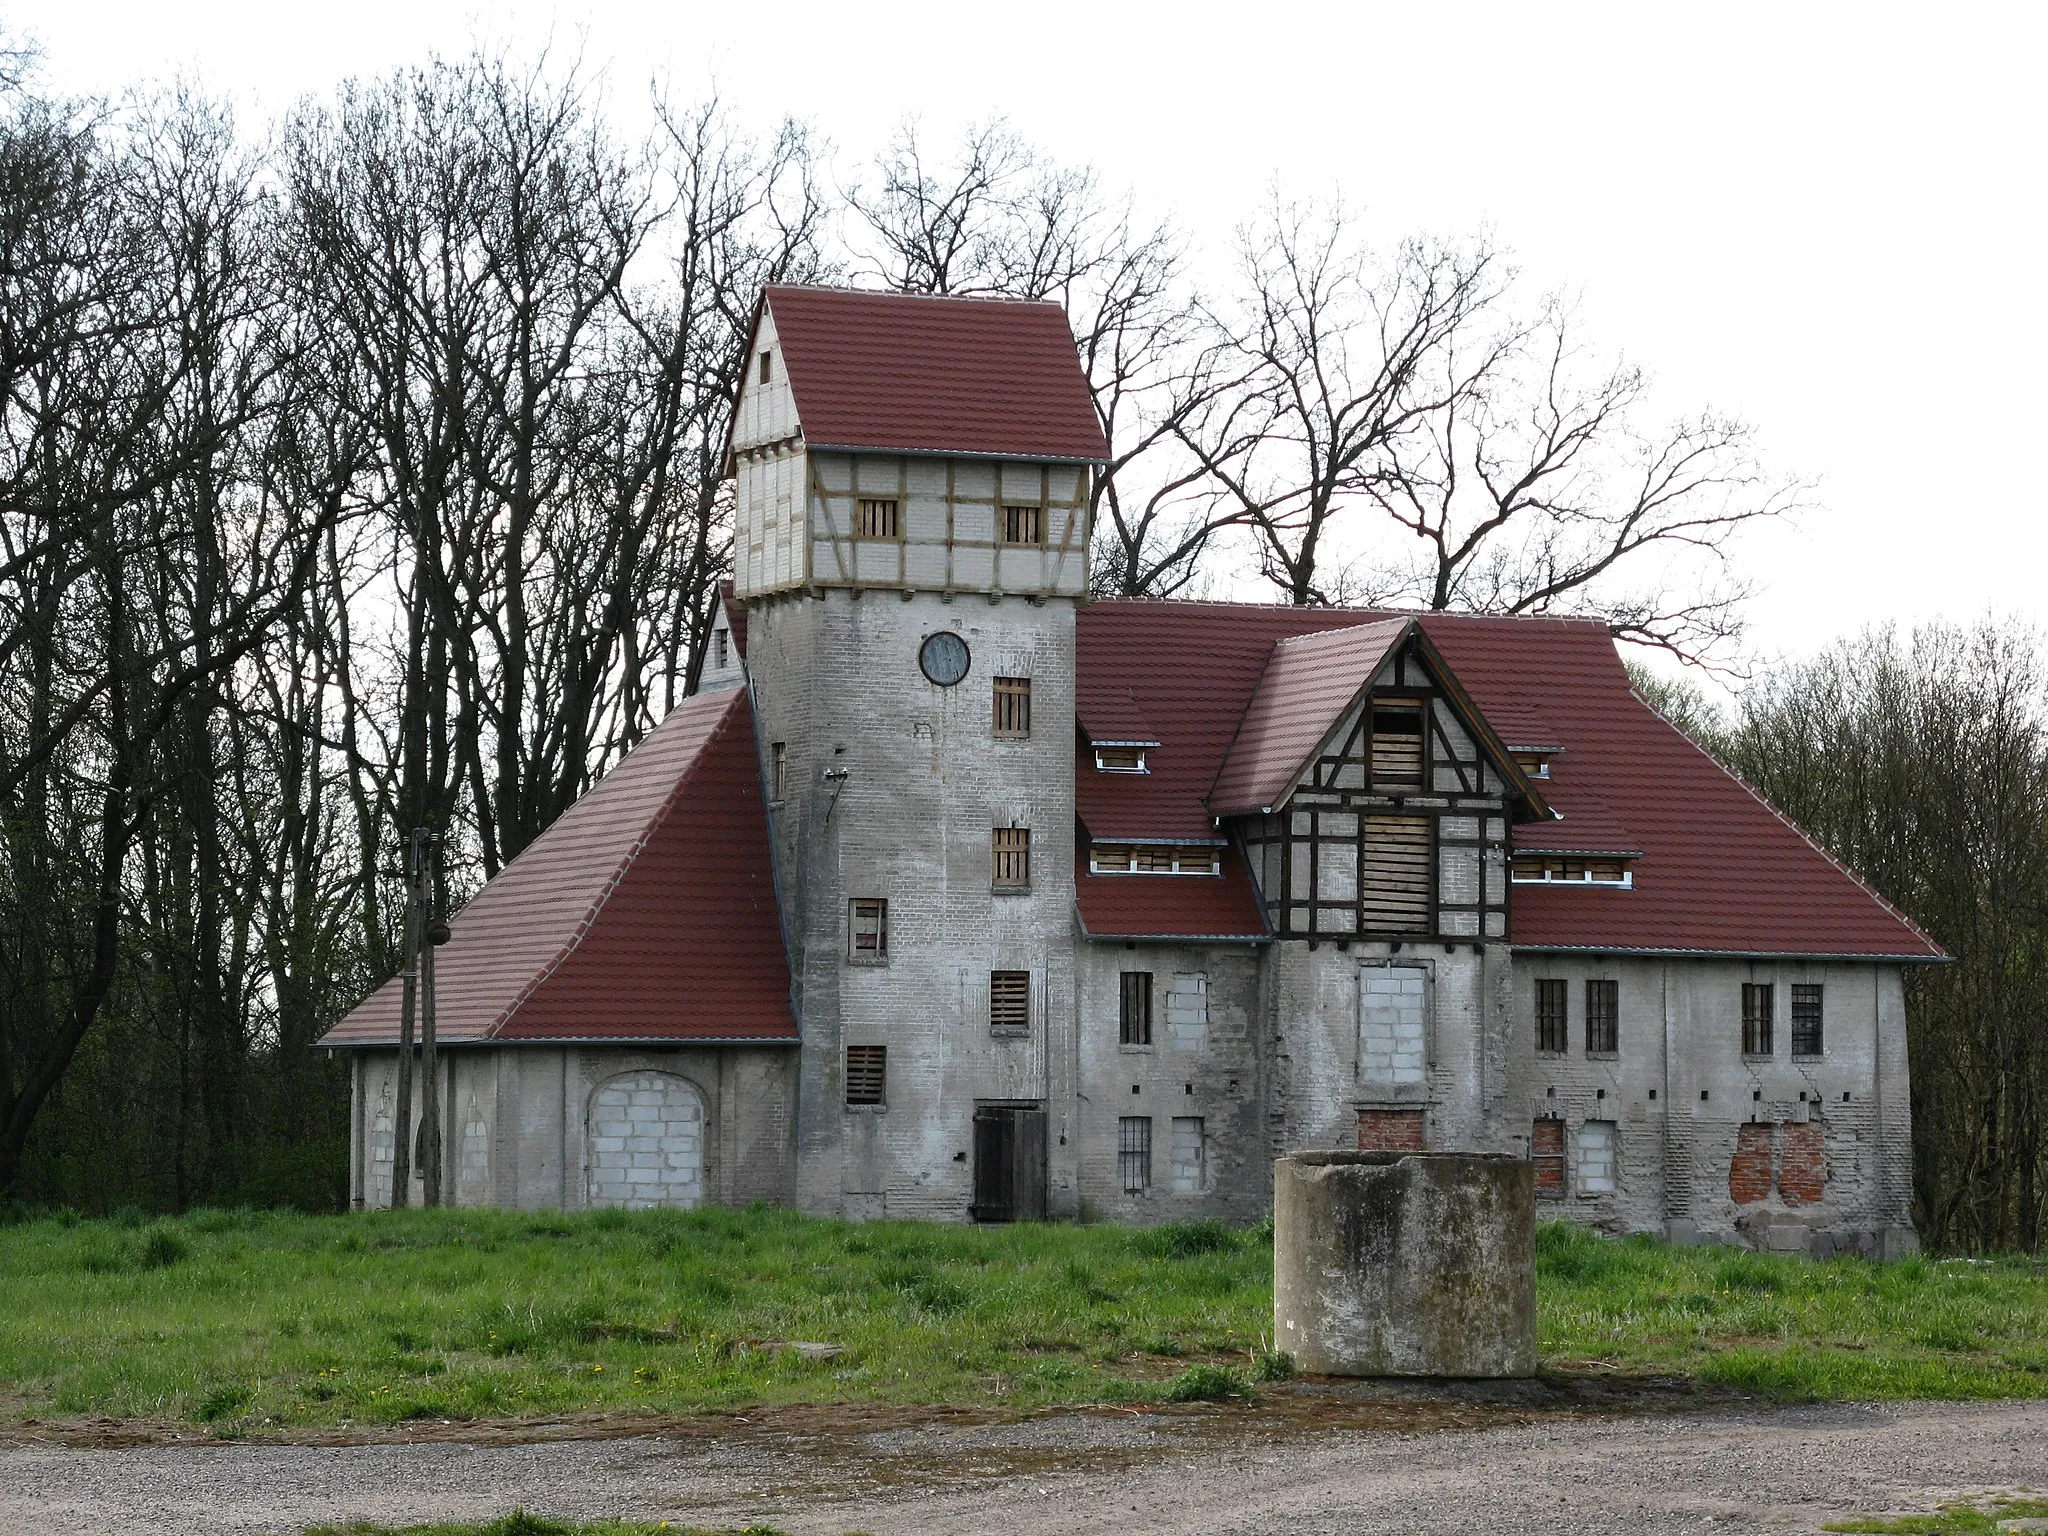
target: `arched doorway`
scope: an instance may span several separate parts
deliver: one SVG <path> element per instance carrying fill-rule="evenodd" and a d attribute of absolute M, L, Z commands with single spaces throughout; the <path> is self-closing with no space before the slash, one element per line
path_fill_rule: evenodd
<path fill-rule="evenodd" d="M 694 1085 L 678 1075 L 655 1071 L 640 1071 L 617 1076 L 601 1084 L 592 1096 L 588 1118 L 588 1198 L 590 1206 L 641 1209 L 657 1207 L 691 1208 L 703 1199 L 703 1136 L 705 1117 L 702 1095 Z"/>

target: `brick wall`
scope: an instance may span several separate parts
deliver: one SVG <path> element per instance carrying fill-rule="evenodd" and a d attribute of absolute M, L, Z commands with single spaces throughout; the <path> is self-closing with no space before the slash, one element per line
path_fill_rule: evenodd
<path fill-rule="evenodd" d="M 1736 1150 L 1731 1161 L 1729 1176 L 1729 1196 L 1736 1204 L 1754 1204 L 1768 1199 L 1772 1186 L 1772 1125 L 1746 1122 L 1738 1127 Z"/>
<path fill-rule="evenodd" d="M 1811 1122 L 1786 1124 L 1782 1127 L 1783 1137 L 1778 1179 L 1779 1194 L 1787 1204 L 1818 1204 L 1825 1196 L 1824 1125 Z"/>
<path fill-rule="evenodd" d="M 1420 1110 L 1381 1110 L 1367 1109 L 1358 1112 L 1357 1145 L 1360 1151 L 1424 1151 L 1424 1113 Z"/>
<path fill-rule="evenodd" d="M 1536 1196 L 1543 1199 L 1562 1199 L 1566 1194 L 1565 1177 L 1563 1121 L 1555 1119 L 1544 1119 L 1533 1122 L 1530 1147 L 1534 1171 Z"/>

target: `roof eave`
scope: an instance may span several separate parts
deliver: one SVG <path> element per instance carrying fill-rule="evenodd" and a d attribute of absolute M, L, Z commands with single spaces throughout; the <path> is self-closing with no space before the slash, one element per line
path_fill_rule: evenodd
<path fill-rule="evenodd" d="M 1663 958 L 1688 958 L 1745 961 L 1803 961 L 1808 962 L 1937 965 L 1955 963 L 1955 957 L 1945 954 L 1912 954 L 1670 947 L 1610 944 L 1525 943 L 1509 939 L 1510 948 L 1521 953 L 1629 955 Z"/>
<path fill-rule="evenodd" d="M 973 448 L 913 447 L 891 444 L 827 443 L 806 440 L 807 452 L 870 453 L 910 457 L 988 460 L 1006 462 L 1069 464 L 1101 468 L 1108 462 L 1105 456 L 1082 456 L 1040 453 L 1006 453 Z"/>

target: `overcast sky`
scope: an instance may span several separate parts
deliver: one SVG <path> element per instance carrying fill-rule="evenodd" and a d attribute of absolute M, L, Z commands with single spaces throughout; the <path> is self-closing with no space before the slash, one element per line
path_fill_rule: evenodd
<path fill-rule="evenodd" d="M 1742 566 L 1766 588 L 1751 612 L 1753 649 L 1764 655 L 1804 652 L 1872 620 L 2012 614 L 2047 626 L 2048 490 L 2038 462 L 2048 404 L 2048 290 L 2044 290 L 2048 6 L 1816 5 L 1125 6 L 1107 3 L 992 6 L 610 3 L 479 6 L 466 0 L 353 0 L 338 4 L 14 0 L 0 15 L 43 43 L 48 85 L 98 94 L 181 73 L 234 98 L 252 126 L 309 92 L 483 40 L 524 50 L 551 41 L 602 73 L 622 115 L 637 113 L 654 72 L 691 97 L 713 82 L 742 115 L 765 124 L 788 112 L 812 121 L 850 175 L 911 111 L 941 133 L 997 113 L 1062 160 L 1084 162 L 1217 248 L 1278 172 L 1297 192 L 1341 192 L 1379 237 L 1490 228 L 1538 284 L 1575 288 L 1597 339 L 1649 366 L 1672 413 L 1712 404 L 1757 422 L 1773 465 L 1817 480 L 1819 505 L 1796 528 L 1750 539 Z"/>

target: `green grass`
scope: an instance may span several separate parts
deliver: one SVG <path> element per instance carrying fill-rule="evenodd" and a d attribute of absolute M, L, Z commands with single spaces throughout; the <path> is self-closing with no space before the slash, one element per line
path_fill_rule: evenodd
<path fill-rule="evenodd" d="M 212 1424 L 218 1432 L 601 1412 L 682 1413 L 756 1405 L 859 1403 L 1006 1405 L 1239 1399 L 1288 1374 L 1287 1357 L 1270 1352 L 1270 1240 L 1207 1223 L 1138 1232 L 1102 1226 L 955 1227 L 908 1223 L 844 1224 L 758 1209 L 564 1215 L 477 1211 L 335 1216 L 203 1211 L 181 1220 L 33 1221 L 0 1230 L 0 1421 L 78 1417 Z M 1604 1239 L 1549 1226 L 1539 1239 L 1540 1343 L 1552 1366 L 1666 1373 L 1793 1398 L 2048 1396 L 2048 1275 L 2038 1263 L 1830 1263 Z M 771 1347 L 796 1341 L 837 1346 L 837 1353 Z"/>
<path fill-rule="evenodd" d="M 2004 1520 L 2032 1517 L 2048 1517 L 2048 1501 L 2033 1499 L 2001 1499 L 1981 1506 L 1968 1503 L 1944 1505 L 1938 1513 L 1886 1519 L 1859 1520 L 1828 1524 L 1822 1529 L 1832 1532 L 1864 1533 L 1868 1536 L 1990 1536 Z"/>

